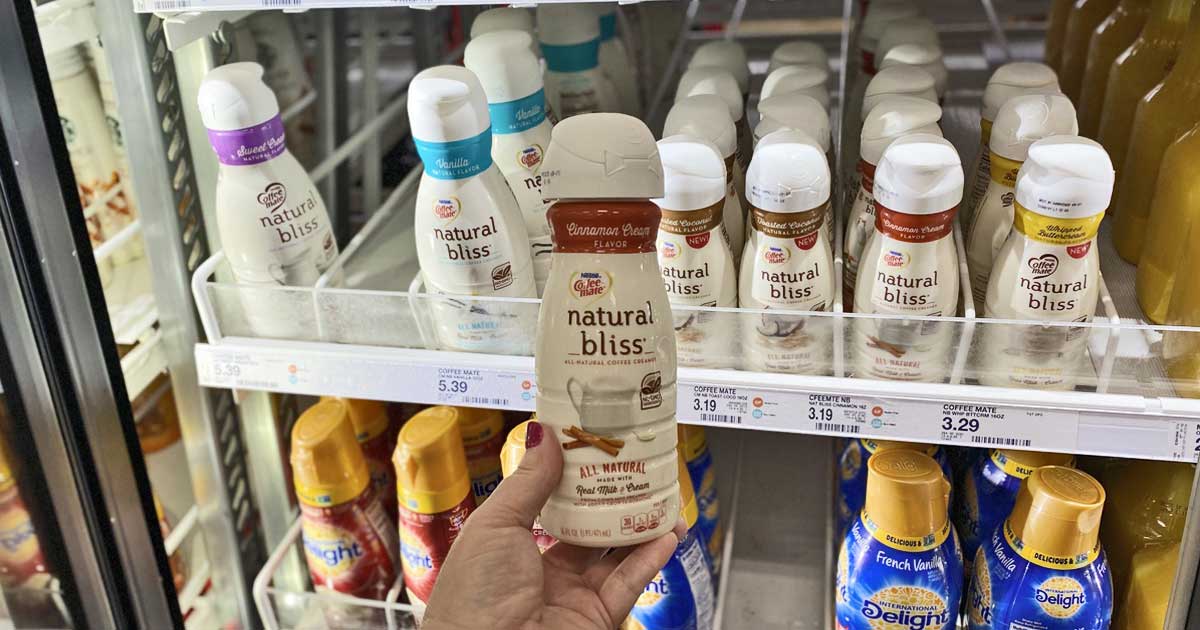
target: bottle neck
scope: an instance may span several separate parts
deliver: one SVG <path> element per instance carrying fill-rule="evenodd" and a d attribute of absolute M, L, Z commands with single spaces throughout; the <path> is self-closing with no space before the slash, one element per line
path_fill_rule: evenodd
<path fill-rule="evenodd" d="M 1200 57 L 1200 10 L 1193 12 L 1181 45 L 1179 57 L 1172 71 L 1182 70 L 1186 76 L 1195 80 L 1200 80 Z"/>
<path fill-rule="evenodd" d="M 1142 33 L 1142 39 L 1151 40 L 1178 40 L 1182 37 L 1187 26 L 1194 0 L 1154 0 L 1150 12 L 1147 23 Z"/>

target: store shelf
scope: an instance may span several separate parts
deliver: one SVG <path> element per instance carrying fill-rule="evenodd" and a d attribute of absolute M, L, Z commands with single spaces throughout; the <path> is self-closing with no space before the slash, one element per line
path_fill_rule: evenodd
<path fill-rule="evenodd" d="M 441 6 L 486 5 L 495 4 L 489 0 L 276 0 L 134 0 L 133 4 L 134 10 L 141 13 L 208 12 L 267 10 L 305 11 L 311 9 L 389 7 L 406 7 L 424 9 L 429 9 Z M 567 3 L 575 0 L 526 0 L 512 4 L 516 6 L 535 6 L 542 3 Z M 601 0 L 610 2 L 633 3 L 642 0 Z"/>

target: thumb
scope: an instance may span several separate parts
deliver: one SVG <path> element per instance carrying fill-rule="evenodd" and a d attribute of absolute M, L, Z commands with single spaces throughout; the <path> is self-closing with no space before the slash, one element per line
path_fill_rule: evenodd
<path fill-rule="evenodd" d="M 562 453 L 557 437 L 549 426 L 532 419 L 526 426 L 526 449 L 518 469 L 503 480 L 484 504 L 472 515 L 472 519 L 488 521 L 491 526 L 500 527 L 517 525 L 529 530 L 561 477 L 563 462 Z"/>

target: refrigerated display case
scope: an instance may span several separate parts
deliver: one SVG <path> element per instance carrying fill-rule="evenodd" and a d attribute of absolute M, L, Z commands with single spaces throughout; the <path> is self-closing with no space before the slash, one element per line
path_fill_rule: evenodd
<path fill-rule="evenodd" d="M 429 3 L 217 0 L 55 0 L 8 8 L 0 28 L 0 115 L 10 153 L 19 158 L 10 241 L 27 248 L 15 229 L 29 229 L 28 252 L 0 251 L 0 262 L 45 259 L 43 288 L 26 286 L 17 304 L 63 332 L 58 347 L 36 342 L 40 363 L 17 351 L 30 366 L 63 363 L 43 376 L 51 390 L 76 388 L 77 401 L 53 401 L 73 447 L 72 466 L 96 466 L 100 488 L 53 501 L 58 527 L 46 523 L 47 563 L 110 563 L 128 583 L 95 570 L 108 594 L 103 616 L 93 617 L 87 589 L 57 574 L 50 598 L 67 626 L 81 618 L 132 620 L 129 627 L 328 627 L 331 612 L 353 610 L 378 627 L 411 627 L 416 623 L 400 579 L 380 602 L 314 589 L 304 564 L 299 513 L 287 457 L 291 427 L 316 396 L 497 408 L 518 416 L 533 411 L 537 388 L 532 354 L 539 299 L 440 295 L 426 290 L 417 260 L 413 219 L 421 170 L 406 116 L 408 82 L 421 68 L 460 63 L 472 20 L 483 8 L 473 1 Z M 1102 276 L 1096 313 L 1079 323 L 1035 323 L 987 318 L 974 307 L 961 227 L 955 226 L 962 306 L 954 318 L 862 315 L 843 301 L 842 221 L 834 221 L 834 299 L 825 313 L 675 306 L 732 335 L 772 320 L 829 340 L 828 353 L 811 374 L 753 371 L 744 344 L 731 343 L 711 357 L 713 367 L 680 367 L 678 421 L 708 427 L 725 530 L 714 626 L 725 628 L 833 628 L 839 452 L 847 439 L 882 439 L 979 449 L 1010 448 L 1073 454 L 1112 489 L 1111 523 L 1126 519 L 1128 461 L 1174 462 L 1162 479 L 1192 478 L 1200 447 L 1200 404 L 1192 395 L 1197 375 L 1182 371 L 1200 328 L 1150 325 L 1134 293 L 1136 268 L 1116 256 L 1107 220 L 1098 239 Z M 321 191 L 341 253 L 310 287 L 237 283 L 220 242 L 215 195 L 218 166 L 196 104 L 201 79 L 217 65 L 248 60 L 261 62 L 280 103 L 289 146 Z M 615 29 L 634 58 L 645 122 L 658 135 L 692 53 L 703 43 L 729 38 L 745 46 L 751 75 L 747 115 L 752 123 L 772 50 L 799 38 L 822 46 L 830 61 L 835 216 L 844 218 L 852 200 L 857 154 L 860 2 L 662 1 L 620 5 Z M 936 24 L 950 80 L 940 125 L 967 167 L 980 146 L 980 103 L 990 72 L 1007 61 L 1042 60 L 1050 0 L 960 2 L 932 0 L 919 3 Z M 984 386 L 1002 372 L 983 339 L 1032 333 L 1043 343 L 1082 338 L 1081 351 L 1064 361 L 1069 390 Z M 886 326 L 899 337 L 936 329 L 946 345 L 935 375 L 917 382 L 868 378 L 857 361 L 864 327 Z M 1195 599 L 1200 532 L 1190 487 L 1172 494 L 1170 530 L 1179 537 L 1178 561 L 1143 590 L 1167 589 L 1166 629 L 1200 627 Z M 455 321 L 491 325 L 498 312 L 507 328 L 502 351 L 469 353 L 453 350 L 439 330 Z M 115 129 L 104 159 L 84 155 L 67 128 L 71 112 L 88 108 Z M 36 463 L 51 447 L 39 444 L 33 464 L 13 463 L 26 505 L 58 472 Z M 94 521 L 62 518 L 70 508 L 113 516 L 111 533 Z M 265 305 L 287 326 L 264 332 L 254 306 Z M 82 182 L 109 169 L 117 174 L 99 189 Z M 47 192 L 44 181 L 75 182 Z"/>

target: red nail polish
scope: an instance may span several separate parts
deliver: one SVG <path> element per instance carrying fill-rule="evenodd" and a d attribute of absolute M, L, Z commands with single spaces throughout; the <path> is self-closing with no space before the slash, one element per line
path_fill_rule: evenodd
<path fill-rule="evenodd" d="M 538 421 L 530 421 L 526 428 L 525 448 L 528 450 L 538 446 L 541 442 L 544 436 L 543 427 Z"/>

